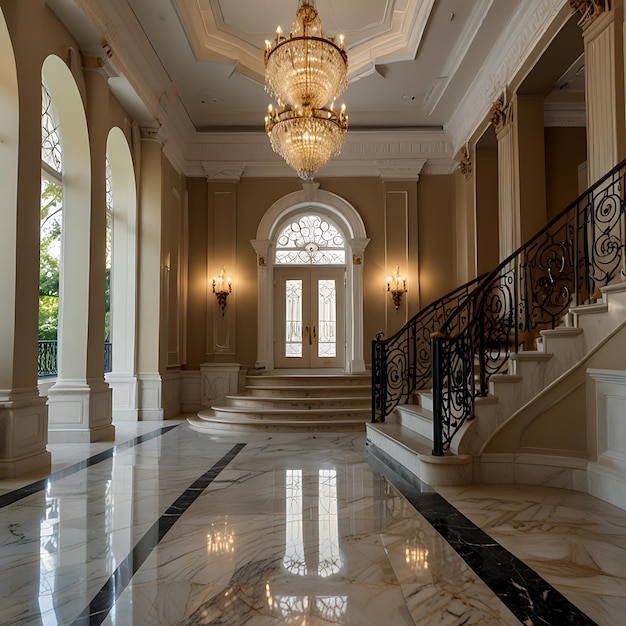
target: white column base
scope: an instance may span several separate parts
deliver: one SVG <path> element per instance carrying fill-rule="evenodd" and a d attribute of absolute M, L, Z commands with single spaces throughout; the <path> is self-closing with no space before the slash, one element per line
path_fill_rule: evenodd
<path fill-rule="evenodd" d="M 136 375 L 128 374 L 123 374 L 109 373 L 105 375 L 105 379 L 112 391 L 112 417 L 114 422 L 122 421 L 127 422 L 134 422 L 138 421 L 138 387 Z"/>
<path fill-rule="evenodd" d="M 48 416 L 45 398 L 40 397 L 36 388 L 32 390 L 9 391 L 0 391 L 0 479 L 11 479 L 26 474 L 37 472 L 49 472 L 51 465 L 51 455 L 46 449 L 48 433 Z"/>
<path fill-rule="evenodd" d="M 139 412 L 138 416 L 140 421 L 162 421 L 164 418 L 164 411 L 162 401 L 162 379 L 160 373 L 138 373 L 137 378 L 138 384 Z"/>
<path fill-rule="evenodd" d="M 103 381 L 96 381 L 88 384 L 81 381 L 60 380 L 48 392 L 49 439 L 50 443 L 86 443 L 104 440 L 113 440 L 115 436 L 115 428 L 112 423 L 112 396 L 110 387 Z"/>
<path fill-rule="evenodd" d="M 366 365 L 364 359 L 356 359 L 351 361 L 350 370 L 351 373 L 366 373 L 367 371 Z"/>

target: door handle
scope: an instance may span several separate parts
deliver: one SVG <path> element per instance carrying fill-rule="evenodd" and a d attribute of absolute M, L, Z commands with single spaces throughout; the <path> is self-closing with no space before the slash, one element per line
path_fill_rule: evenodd
<path fill-rule="evenodd" d="M 316 336 L 316 328 L 314 325 L 312 328 L 313 333 L 313 337 L 315 340 Z"/>
<path fill-rule="evenodd" d="M 312 343 L 311 336 L 311 334 L 310 330 L 308 326 L 306 326 L 305 329 L 306 332 L 308 337 L 309 345 L 313 344 Z"/>

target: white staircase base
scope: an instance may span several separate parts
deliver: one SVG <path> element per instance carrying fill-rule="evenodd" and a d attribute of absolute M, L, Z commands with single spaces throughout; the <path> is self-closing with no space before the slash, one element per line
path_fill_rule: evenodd
<path fill-rule="evenodd" d="M 323 373 L 306 372 L 280 373 L 273 372 L 246 376 L 246 393 L 226 396 L 226 405 L 200 411 L 197 416 L 188 419 L 190 426 L 197 431 L 237 432 L 256 431 L 291 432 L 298 431 L 365 431 L 365 425 L 371 418 L 371 377 L 367 374 Z"/>

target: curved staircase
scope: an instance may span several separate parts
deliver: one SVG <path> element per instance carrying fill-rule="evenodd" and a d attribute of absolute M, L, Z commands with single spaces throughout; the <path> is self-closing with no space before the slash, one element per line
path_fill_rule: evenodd
<path fill-rule="evenodd" d="M 383 461 L 432 485 L 463 485 L 482 479 L 481 456 L 495 436 L 542 395 L 565 378 L 626 325 L 626 204 L 623 191 L 626 187 L 626 160 L 607 174 L 476 285 L 471 286 L 454 311 L 446 306 L 437 316 L 437 325 L 429 346 L 410 328 L 419 326 L 415 318 L 396 335 L 405 339 L 376 340 L 373 344 L 373 421 L 367 425 L 368 451 L 381 457 Z M 533 452 L 539 458 L 534 478 L 541 481 L 540 463 L 584 468 L 586 460 L 568 453 L 567 445 L 558 448 L 558 434 L 552 434 L 551 450 Z"/>
<path fill-rule="evenodd" d="M 226 406 L 217 406 L 198 412 L 197 417 L 187 418 L 191 427 L 199 431 L 233 431 L 237 432 L 253 430 L 280 431 L 363 431 L 371 416 L 371 378 L 369 374 L 320 373 L 273 373 L 247 375 L 245 393 L 226 396 Z"/>

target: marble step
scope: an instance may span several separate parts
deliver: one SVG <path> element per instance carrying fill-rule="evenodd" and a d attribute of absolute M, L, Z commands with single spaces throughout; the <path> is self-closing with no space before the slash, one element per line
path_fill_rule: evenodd
<path fill-rule="evenodd" d="M 261 420 L 283 421 L 287 420 L 312 421 L 340 419 L 348 419 L 365 421 L 371 419 L 371 411 L 370 407 L 362 408 L 341 407 L 309 409 L 276 408 L 248 407 L 211 407 L 216 416 L 226 419 L 243 418 Z"/>
<path fill-rule="evenodd" d="M 382 452 L 384 461 L 399 465 L 412 474 L 427 484 L 434 486 L 471 484 L 473 476 L 473 458 L 469 455 L 455 455 L 449 452 L 440 457 L 432 455 L 432 442 L 400 424 L 392 422 L 376 423 L 366 423 L 366 429 L 368 452 L 377 450 Z"/>
<path fill-rule="evenodd" d="M 292 398 L 299 397 L 305 398 L 312 397 L 361 397 L 368 393 L 371 402 L 371 384 L 347 385 L 290 385 L 286 387 L 279 385 L 258 385 L 254 385 L 246 386 L 246 395 L 262 397 L 288 397 Z"/>
<path fill-rule="evenodd" d="M 282 387 L 295 386 L 324 386 L 328 387 L 335 386 L 352 386 L 356 385 L 371 386 L 371 374 L 321 374 L 303 373 L 279 374 L 273 373 L 266 374 L 250 375 L 246 376 L 246 386 L 278 386 Z"/>
<path fill-rule="evenodd" d="M 430 442 L 432 442 L 433 434 L 433 416 L 432 411 L 422 406 L 412 405 L 398 405 L 395 410 L 395 415 L 392 415 L 388 421 L 394 422 L 423 437 Z"/>
<path fill-rule="evenodd" d="M 298 409 L 302 410 L 321 409 L 331 409 L 335 407 L 347 408 L 346 407 L 371 409 L 371 396 L 367 395 L 356 396 L 304 397 L 298 397 L 278 396 L 274 397 L 266 396 L 242 395 L 231 395 L 226 397 L 227 407 L 246 407 L 260 409 Z"/>
<path fill-rule="evenodd" d="M 226 417 L 216 415 L 209 411 L 200 411 L 197 416 L 186 418 L 192 429 L 202 432 L 230 432 L 243 433 L 253 431 L 284 432 L 309 432 L 314 431 L 337 432 L 363 432 L 369 417 L 365 420 L 360 418 L 330 417 L 319 419 L 274 419 L 270 418 L 262 419 L 230 415 Z"/>

